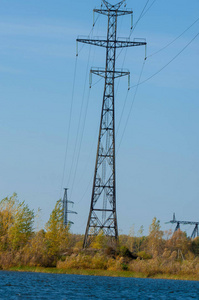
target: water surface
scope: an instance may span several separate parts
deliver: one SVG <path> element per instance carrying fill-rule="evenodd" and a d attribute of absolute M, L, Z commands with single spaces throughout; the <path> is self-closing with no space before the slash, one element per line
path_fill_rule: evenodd
<path fill-rule="evenodd" d="M 59 300 L 70 299 L 157 299 L 176 299 L 199 299 L 199 282 L 195 281 L 185 281 L 174 280 L 152 279 L 128 278 L 114 277 L 92 276 L 57 274 L 35 273 L 23 272 L 18 272 L 0 271 L 0 299 L 55 299 Z"/>

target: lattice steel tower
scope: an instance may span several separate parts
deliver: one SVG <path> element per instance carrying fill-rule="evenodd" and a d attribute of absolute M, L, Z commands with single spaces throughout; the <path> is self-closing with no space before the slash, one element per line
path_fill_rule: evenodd
<path fill-rule="evenodd" d="M 68 208 L 68 204 L 74 204 L 74 202 L 73 201 L 69 201 L 67 196 L 67 192 L 68 188 L 64 188 L 64 196 L 62 201 L 63 219 L 64 226 L 69 226 L 67 225 L 75 224 L 73 222 L 68 220 L 68 214 L 77 214 L 77 212 L 69 210 Z"/>
<path fill-rule="evenodd" d="M 93 184 L 90 211 L 85 234 L 83 248 L 88 247 L 92 241 L 93 237 L 99 234 L 102 230 L 106 236 L 110 236 L 117 241 L 118 237 L 118 232 L 116 210 L 116 195 L 115 164 L 115 129 L 114 106 L 114 80 L 119 77 L 129 75 L 129 73 L 115 68 L 116 56 L 116 49 L 119 48 L 135 46 L 146 45 L 146 43 L 144 42 L 129 41 L 129 39 L 123 40 L 117 39 L 117 17 L 133 13 L 131 10 L 121 9 L 122 5 L 124 4 L 125 0 L 113 5 L 106 1 L 102 0 L 105 7 L 106 8 L 94 9 L 94 12 L 108 16 L 107 39 L 100 39 L 96 38 L 92 39 L 78 38 L 76 42 L 80 42 L 106 48 L 106 63 L 105 68 L 91 69 L 91 73 L 105 78 L 104 90 L 99 133 L 96 159 Z"/>

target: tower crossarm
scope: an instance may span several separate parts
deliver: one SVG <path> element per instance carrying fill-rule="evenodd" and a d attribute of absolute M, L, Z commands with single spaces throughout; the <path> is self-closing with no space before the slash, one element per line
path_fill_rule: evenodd
<path fill-rule="evenodd" d="M 147 44 L 146 42 L 136 41 L 129 41 L 128 39 L 120 41 L 121 40 L 113 40 L 101 39 L 96 38 L 92 39 L 82 38 L 77 38 L 76 41 L 79 42 L 87 44 L 89 44 L 102 47 L 109 48 L 120 48 L 129 47 L 138 46 L 142 46 Z"/>
<path fill-rule="evenodd" d="M 173 224 L 176 223 L 178 223 L 184 225 L 198 225 L 199 223 L 199 222 L 189 221 L 182 221 L 172 220 L 168 222 Z"/>
<path fill-rule="evenodd" d="M 112 71 L 114 70 L 107 71 L 103 68 L 98 68 L 94 69 L 91 69 L 90 73 L 91 72 L 93 74 L 100 76 L 104 78 L 109 76 L 110 75 L 111 79 L 114 75 L 114 78 L 118 78 L 124 76 L 130 75 L 130 72 L 128 71 L 118 70 Z"/>
<path fill-rule="evenodd" d="M 94 9 L 93 11 L 97 13 L 102 14 L 107 16 L 112 15 L 116 15 L 117 13 L 117 16 L 128 15 L 126 14 L 131 14 L 134 12 L 131 10 L 116 10 L 112 9 L 108 10 L 102 9 Z"/>
<path fill-rule="evenodd" d="M 182 221 L 176 220 L 175 213 L 173 215 L 173 219 L 166 223 L 172 223 L 173 224 L 177 223 L 185 225 L 199 225 L 199 222 L 191 221 Z"/>
<path fill-rule="evenodd" d="M 69 210 L 66 212 L 70 213 L 77 214 L 77 212 Z"/>

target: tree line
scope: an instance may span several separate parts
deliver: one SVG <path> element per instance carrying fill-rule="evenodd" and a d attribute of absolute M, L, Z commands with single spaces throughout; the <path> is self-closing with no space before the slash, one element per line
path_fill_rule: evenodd
<path fill-rule="evenodd" d="M 64 226 L 63 219 L 63 214 L 62 201 L 58 200 L 44 228 L 38 231 L 34 229 L 35 220 L 37 216 L 33 210 L 31 210 L 25 202 L 20 202 L 15 192 L 11 197 L 4 198 L 0 203 L 0 269 L 8 269 L 13 266 L 30 266 L 53 267 L 69 269 L 82 269 L 127 270 L 139 273 L 140 272 L 148 275 L 156 273 L 181 274 L 194 274 L 199 275 L 199 237 L 192 240 L 188 237 L 185 232 L 178 230 L 174 234 L 170 231 L 162 232 L 160 225 L 160 221 L 154 218 L 149 228 L 149 233 L 147 236 L 143 235 L 143 227 L 142 225 L 137 236 L 135 236 L 133 227 L 128 235 L 119 235 L 119 244 L 114 244 L 101 232 L 94 239 L 89 249 L 83 250 L 83 235 L 75 234 L 71 234 L 69 226 Z"/>

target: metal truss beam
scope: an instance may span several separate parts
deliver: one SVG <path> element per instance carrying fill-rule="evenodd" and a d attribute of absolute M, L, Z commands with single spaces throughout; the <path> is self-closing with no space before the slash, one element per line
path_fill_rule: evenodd
<path fill-rule="evenodd" d="M 124 76 L 130 75 L 130 72 L 129 71 L 115 70 L 116 71 L 111 70 L 108 72 L 104 69 L 99 68 L 95 69 L 91 69 L 91 73 L 102 77 L 105 78 L 105 76 L 109 76 L 111 79 L 114 75 L 114 78 L 118 78 Z"/>
<path fill-rule="evenodd" d="M 116 11 L 112 9 L 108 10 L 102 9 L 94 9 L 94 12 L 108 16 L 110 14 L 114 14 L 112 15 L 116 14 Z M 117 10 L 117 16 L 121 16 L 129 14 L 131 14 L 134 12 L 130 10 Z"/>
<path fill-rule="evenodd" d="M 79 38 L 78 37 L 77 42 L 81 42 L 87 44 L 103 47 L 108 48 L 122 48 L 126 47 L 141 46 L 146 45 L 146 42 L 140 42 L 124 40 L 122 41 L 117 40 L 113 41 L 107 41 L 107 39 L 100 39 L 96 38 L 92 39 L 83 38 Z"/>

